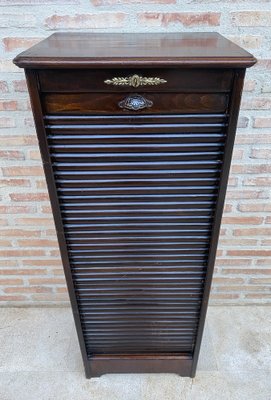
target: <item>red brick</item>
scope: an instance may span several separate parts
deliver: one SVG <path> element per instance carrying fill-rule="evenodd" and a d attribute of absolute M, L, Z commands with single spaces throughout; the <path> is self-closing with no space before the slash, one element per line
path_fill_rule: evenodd
<path fill-rule="evenodd" d="M 236 250 L 229 250 L 227 251 L 227 255 L 232 256 L 265 256 L 263 257 L 271 256 L 271 250 L 259 249 L 247 250 L 249 249 L 240 250 Z M 270 261 L 271 263 L 271 260 Z"/>
<path fill-rule="evenodd" d="M 17 218 L 16 223 L 16 224 L 23 225 L 31 225 L 38 226 L 49 225 L 53 224 L 53 220 L 50 218 L 38 218 L 32 217 L 34 218 Z"/>
<path fill-rule="evenodd" d="M 223 217 L 222 222 L 224 224 L 233 224 L 233 225 L 237 224 L 254 225 L 258 225 L 262 223 L 263 221 L 263 217 L 253 217 L 243 216 L 245 217 L 239 216 L 241 217 Z"/>
<path fill-rule="evenodd" d="M 21 279 L 13 279 L 9 278 L 3 279 L 1 277 L 0 281 L 0 285 L 7 285 L 5 286 L 12 285 L 21 285 L 23 284 L 23 280 Z"/>
<path fill-rule="evenodd" d="M 57 293 L 68 293 L 67 287 L 57 287 L 56 290 Z"/>
<path fill-rule="evenodd" d="M 268 288 L 264 289 L 264 287 L 262 286 L 254 286 L 250 285 L 244 286 L 246 285 L 237 286 L 233 286 L 233 285 L 231 286 L 225 286 L 217 287 L 217 291 L 222 292 L 232 292 L 236 291 L 241 293 L 244 292 L 256 291 L 259 292 L 259 291 L 268 290 Z"/>
<path fill-rule="evenodd" d="M 64 273 L 63 268 L 59 269 L 61 268 L 57 269 L 53 269 L 52 274 L 53 272 L 53 274 L 58 276 L 59 275 L 63 275 Z"/>
<path fill-rule="evenodd" d="M 166 27 L 171 24 L 180 24 L 187 27 L 194 26 L 199 26 L 203 25 L 208 26 L 220 26 L 220 13 L 211 12 L 203 13 L 205 12 L 199 13 L 191 13 L 187 12 L 183 13 L 175 13 L 177 12 L 169 13 L 146 12 L 147 13 L 138 14 L 138 20 L 141 24 L 145 25 L 156 26 L 164 26 Z"/>
<path fill-rule="evenodd" d="M 250 133 L 245 134 L 247 135 L 237 135 L 236 139 L 235 144 L 271 144 L 271 135 L 267 133 L 266 134 L 262 134 L 256 133 L 257 134 Z"/>
<path fill-rule="evenodd" d="M 227 274 L 236 274 L 253 275 L 271 275 L 271 269 L 246 269 L 242 268 L 238 269 L 234 268 L 224 269 L 223 267 L 222 272 L 222 273 Z"/>
<path fill-rule="evenodd" d="M 247 204 L 238 204 L 238 210 L 242 212 L 270 212 L 271 210 L 271 203 L 252 203 L 254 204 L 249 203 Z"/>
<path fill-rule="evenodd" d="M 14 80 L 13 83 L 13 87 L 15 92 L 27 92 L 27 87 L 26 80 L 24 79 L 20 80 Z"/>
<path fill-rule="evenodd" d="M 18 104 L 17 101 L 11 100 L 0 100 L 0 111 L 13 111 L 17 110 L 18 106 L 17 108 Z"/>
<path fill-rule="evenodd" d="M 0 204 L 0 214 L 19 214 L 34 213 L 36 210 L 36 208 L 32 206 L 7 206 L 3 205 L 2 207 Z"/>
<path fill-rule="evenodd" d="M 228 189 L 227 194 L 227 199 L 255 199 L 268 198 L 268 195 L 263 191 L 259 190 L 249 191 L 251 190 L 243 191 L 239 190 L 233 191 L 229 191 Z"/>
<path fill-rule="evenodd" d="M 0 250 L 0 256 L 3 257 L 19 257 L 34 256 L 32 257 L 39 256 L 44 256 L 45 254 L 46 253 L 42 250 L 36 250 L 30 249 L 32 250 L 20 249 L 21 250 L 15 249 L 11 249 L 3 250 L 4 249 Z"/>
<path fill-rule="evenodd" d="M 46 206 L 48 205 L 44 206 L 42 206 L 42 213 L 48 214 L 52 214 L 52 210 L 50 205 Z"/>
<path fill-rule="evenodd" d="M 34 160 L 41 160 L 41 155 L 39 150 L 30 150 L 29 153 L 29 159 Z"/>
<path fill-rule="evenodd" d="M 31 297 L 32 301 L 37 302 L 35 301 L 44 302 L 67 302 L 69 305 L 69 298 L 67 294 L 65 293 L 49 293 L 47 294 L 35 294 L 31 295 Z"/>
<path fill-rule="evenodd" d="M 22 295 L 17 295 L 19 296 L 13 295 L 15 296 L 10 295 L 4 296 L 6 295 L 0 295 L 0 302 L 6 302 L 4 301 L 12 302 L 19 301 L 23 301 L 27 300 L 27 297 Z"/>
<path fill-rule="evenodd" d="M 258 176 L 257 177 L 249 178 L 244 179 L 243 184 L 243 185 L 250 186 L 270 186 L 271 184 L 271 177 L 269 176 L 264 177 Z"/>
<path fill-rule="evenodd" d="M 28 280 L 30 285 L 46 285 L 65 284 L 65 279 L 63 278 L 31 278 Z"/>
<path fill-rule="evenodd" d="M 54 247 L 58 246 L 58 244 L 56 240 L 44 239 L 22 239 L 18 240 L 19 247 Z"/>
<path fill-rule="evenodd" d="M 36 185 L 37 189 L 47 189 L 47 184 L 45 179 L 41 180 L 37 180 L 36 182 Z"/>
<path fill-rule="evenodd" d="M 105 12 L 97 14 L 86 14 L 64 15 L 53 15 L 45 19 L 45 26 L 51 29 L 61 29 L 65 28 L 74 29 L 84 29 L 88 28 L 92 29 L 107 28 L 118 28 L 123 26 L 126 16 L 126 14 L 120 12 L 116 13 Z"/>
<path fill-rule="evenodd" d="M 223 213 L 228 213 L 232 212 L 232 204 L 225 204 L 224 206 Z"/>
<path fill-rule="evenodd" d="M 248 11 L 232 12 L 231 15 L 232 25 L 240 27 L 244 27 L 271 26 L 271 12 L 269 11 L 258 11 L 252 10 L 254 11 Z"/>
<path fill-rule="evenodd" d="M 256 86 L 256 82 L 257 81 L 253 80 L 246 79 L 244 85 L 244 91 L 247 92 L 251 92 L 255 90 Z"/>
<path fill-rule="evenodd" d="M 260 227 L 262 228 L 255 227 L 254 228 L 250 228 L 244 229 L 246 228 L 238 229 L 234 230 L 233 233 L 234 236 L 267 236 L 271 235 L 271 228 L 266 228 Z"/>
<path fill-rule="evenodd" d="M 261 164 L 253 165 L 249 164 L 244 164 L 242 165 L 233 165 L 231 171 L 231 173 L 242 174 L 252 174 L 267 173 L 271 173 L 271 165 L 265 164 Z"/>
<path fill-rule="evenodd" d="M 23 160 L 25 158 L 23 153 L 21 151 L 13 150 L 0 150 L 0 158 L 6 160 Z"/>
<path fill-rule="evenodd" d="M 233 153 L 233 159 L 236 160 L 240 160 L 242 159 L 244 154 L 244 150 L 239 148 L 234 148 Z"/>
<path fill-rule="evenodd" d="M 267 149 L 252 149 L 250 157 L 256 159 L 270 159 L 271 155 L 271 149 L 269 148 L 265 148 Z"/>
<path fill-rule="evenodd" d="M 221 266 L 239 266 L 237 265 L 246 266 L 251 265 L 252 260 L 250 259 L 235 259 L 228 258 L 224 259 L 216 259 L 216 260 L 215 264 Z"/>
<path fill-rule="evenodd" d="M 0 248 L 3 247 L 12 247 L 12 245 L 11 241 L 4 239 L 0 239 Z"/>
<path fill-rule="evenodd" d="M 238 240 L 236 237 L 229 239 L 220 239 L 219 242 L 219 246 L 228 246 L 232 247 L 239 246 L 256 246 L 258 242 L 257 239 L 250 239 L 238 238 Z"/>
<path fill-rule="evenodd" d="M 44 275 L 48 272 L 47 271 L 46 269 L 36 269 L 38 268 L 32 269 L 24 269 L 20 268 L 12 269 L 5 269 L 1 268 L 0 271 L 0 275 Z"/>
<path fill-rule="evenodd" d="M 268 299 L 270 298 L 271 300 L 271 292 L 270 294 L 260 293 L 254 294 L 256 293 L 248 293 L 250 294 L 245 294 L 245 298 L 250 299 L 258 299 L 263 300 Z"/>
<path fill-rule="evenodd" d="M 251 278 L 249 281 L 249 283 L 254 284 L 258 284 L 269 285 L 270 287 L 271 283 L 271 278 Z"/>
<path fill-rule="evenodd" d="M 6 81 L 0 81 L 0 93 L 5 93 L 9 92 L 8 85 Z"/>
<path fill-rule="evenodd" d="M 239 295 L 235 293 L 234 294 L 230 294 L 226 293 L 228 294 L 215 293 L 211 293 L 211 299 L 223 300 L 226 299 L 230 300 L 231 299 L 239 299 Z"/>
<path fill-rule="evenodd" d="M 60 253 L 59 249 L 55 250 L 50 251 L 50 255 L 54 257 L 60 257 Z"/>
<path fill-rule="evenodd" d="M 5 117 L 0 117 L 0 128 L 8 128 L 15 127 L 15 122 L 13 118 Z M 1 144 L 2 146 L 2 143 Z"/>
<path fill-rule="evenodd" d="M 254 118 L 253 125 L 253 127 L 258 128 L 271 128 L 271 118 L 267 117 L 256 117 L 258 118 Z"/>
<path fill-rule="evenodd" d="M 271 99 L 268 97 L 260 97 L 262 98 L 257 97 L 259 98 L 245 99 L 243 100 L 241 105 L 242 109 L 247 110 L 270 110 L 271 108 Z"/>
<path fill-rule="evenodd" d="M 14 229 L 7 229 L 3 230 L 0 230 L 0 235 L 2 235 L 10 237 L 40 237 L 41 235 L 41 231 L 33 230 Z"/>
<path fill-rule="evenodd" d="M 3 268 L 10 267 L 18 267 L 18 263 L 17 260 L 13 259 L 1 259 L 0 262 L 0 274 L 2 270 L 2 266 Z"/>
<path fill-rule="evenodd" d="M 30 185 L 30 180 L 26 179 L 0 179 L 0 187 L 7 187 L 12 186 L 14 187 L 18 186 L 25 187 L 29 187 Z"/>
<path fill-rule="evenodd" d="M 9 135 L 7 136 L 1 136 L 1 145 L 4 146 L 26 146 L 30 145 L 30 146 L 38 144 L 36 135 L 14 136 Z"/>
<path fill-rule="evenodd" d="M 42 167 L 38 166 L 19 166 L 17 167 L 14 166 L 10 167 L 3 167 L 2 169 L 4 177 L 5 176 L 41 176 L 43 175 L 43 171 Z"/>
<path fill-rule="evenodd" d="M 48 293 L 52 292 L 52 288 L 51 287 L 39 286 L 34 286 L 30 287 L 9 287 L 2 290 L 6 293 Z"/>
<path fill-rule="evenodd" d="M 48 259 L 41 259 L 37 260 L 29 259 L 22 260 L 22 264 L 25 266 L 29 266 L 34 267 L 38 266 L 51 267 L 62 267 L 61 261 L 58 258 L 57 260 L 52 258 Z"/>
<path fill-rule="evenodd" d="M 35 38 L 31 37 L 27 38 L 17 37 L 7 37 L 2 39 L 3 44 L 5 49 L 5 51 L 9 52 L 20 49 L 26 49 L 41 41 L 43 39 L 41 38 Z"/>
<path fill-rule="evenodd" d="M 241 284 L 245 281 L 241 278 L 230 278 L 218 277 L 214 277 L 212 281 L 213 281 L 213 284 L 223 285 L 226 284 Z"/>
<path fill-rule="evenodd" d="M 29 201 L 36 201 L 34 202 L 44 201 L 48 200 L 48 193 L 12 193 L 9 195 L 12 201 L 20 202 Z"/>
<path fill-rule="evenodd" d="M 270 266 L 270 258 L 266 259 L 256 259 L 255 261 L 256 265 L 265 266 L 271 267 Z"/>

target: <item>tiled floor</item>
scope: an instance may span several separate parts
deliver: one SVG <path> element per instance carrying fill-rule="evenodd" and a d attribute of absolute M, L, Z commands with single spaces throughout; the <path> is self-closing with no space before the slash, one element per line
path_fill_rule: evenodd
<path fill-rule="evenodd" d="M 0 309 L 0 400 L 146 400 L 271 400 L 271 307 L 231 307 L 226 307 L 209 307 L 208 316 L 197 375 L 193 380 L 169 374 L 157 374 L 107 375 L 89 380 L 85 379 L 70 308 L 10 308 Z"/>

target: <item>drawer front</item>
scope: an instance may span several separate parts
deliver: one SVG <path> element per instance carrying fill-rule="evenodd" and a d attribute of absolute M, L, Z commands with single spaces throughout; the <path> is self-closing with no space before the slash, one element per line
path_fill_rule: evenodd
<path fill-rule="evenodd" d="M 79 92 L 83 93 L 90 92 L 171 92 L 196 93 L 194 92 L 214 93 L 229 92 L 231 87 L 233 78 L 233 71 L 228 69 L 135 69 L 106 69 L 102 70 L 42 70 L 38 72 L 40 87 L 43 92 L 66 92 L 70 93 Z"/>
<path fill-rule="evenodd" d="M 119 114 L 124 115 L 128 113 L 151 114 L 175 113 L 179 114 L 184 113 L 217 113 L 226 111 L 228 103 L 228 94 L 176 93 L 144 93 L 140 94 L 122 93 L 69 93 L 65 94 L 55 93 L 44 93 L 42 97 L 43 105 L 46 114 Z"/>

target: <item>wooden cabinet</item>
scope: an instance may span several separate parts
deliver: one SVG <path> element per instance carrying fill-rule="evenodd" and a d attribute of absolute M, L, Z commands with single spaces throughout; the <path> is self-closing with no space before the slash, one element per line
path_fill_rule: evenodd
<path fill-rule="evenodd" d="M 208 300 L 239 107 L 245 69 L 257 61 L 251 55 L 218 34 L 86 34 L 65 33 L 53 35 L 15 58 L 14 63 L 25 69 L 32 106 L 58 237 L 69 292 L 87 377 L 113 372 L 172 372 L 185 376 L 194 376 L 199 352 Z"/>

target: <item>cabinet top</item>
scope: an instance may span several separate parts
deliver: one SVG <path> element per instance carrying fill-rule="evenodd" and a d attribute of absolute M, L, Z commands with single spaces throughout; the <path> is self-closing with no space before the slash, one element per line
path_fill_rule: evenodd
<path fill-rule="evenodd" d="M 82 68 L 123 66 L 130 67 L 142 66 L 157 67 L 162 66 L 195 67 L 228 67 L 245 68 L 254 65 L 256 60 L 251 54 L 217 33 L 55 33 L 44 40 L 18 55 L 14 60 L 15 65 L 25 68 Z"/>

